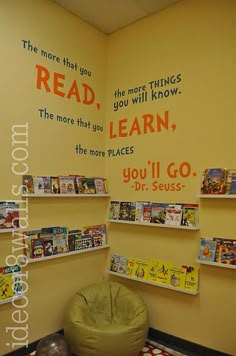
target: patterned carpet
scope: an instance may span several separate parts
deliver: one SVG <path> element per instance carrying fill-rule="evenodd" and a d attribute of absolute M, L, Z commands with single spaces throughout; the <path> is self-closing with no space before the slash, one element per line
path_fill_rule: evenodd
<path fill-rule="evenodd" d="M 154 342 L 148 339 L 145 345 L 139 355 L 140 356 L 157 356 L 155 355 L 164 356 L 187 356 L 187 355 L 174 350 L 169 348 L 165 346 Z M 37 352 L 33 352 L 25 356 L 35 356 Z"/>

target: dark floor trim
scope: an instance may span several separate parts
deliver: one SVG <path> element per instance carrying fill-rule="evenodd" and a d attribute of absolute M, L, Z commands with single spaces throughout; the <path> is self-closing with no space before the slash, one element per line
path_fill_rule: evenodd
<path fill-rule="evenodd" d="M 189 356 L 234 356 L 229 354 L 228 354 L 202 346 L 180 338 L 171 335 L 152 328 L 150 328 L 149 331 L 148 338 L 153 341 L 162 344 L 175 350 L 183 353 Z"/>
<path fill-rule="evenodd" d="M 189 356 L 234 356 L 229 354 L 228 354 L 199 345 L 183 339 L 177 337 L 152 328 L 149 329 L 148 338 L 151 340 L 160 344 L 162 344 L 175 350 L 183 353 Z M 24 356 L 28 353 L 30 353 L 35 350 L 40 339 L 29 344 L 28 348 L 25 347 L 11 352 L 4 355 L 5 356 Z M 63 334 L 63 329 L 56 332 L 62 334 Z"/>

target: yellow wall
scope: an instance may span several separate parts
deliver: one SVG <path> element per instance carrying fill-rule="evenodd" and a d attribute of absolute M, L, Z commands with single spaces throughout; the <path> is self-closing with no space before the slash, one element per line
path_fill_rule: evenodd
<path fill-rule="evenodd" d="M 234 153 L 232 145 L 234 138 L 233 96 L 235 91 L 234 70 L 235 47 L 234 42 L 236 30 L 234 24 L 236 5 L 234 0 L 184 0 L 156 14 L 107 37 L 48 0 L 38 2 L 13 0 L 0 2 L 0 36 L 2 47 L 0 63 L 2 68 L 0 92 L 2 100 L 1 161 L 3 176 L 0 189 L 1 199 L 13 199 L 12 185 L 20 185 L 21 177 L 12 171 L 12 125 L 28 124 L 28 157 L 26 161 L 31 175 L 52 175 L 75 173 L 90 175 L 107 175 L 112 199 L 123 200 L 145 200 L 169 202 L 198 202 L 196 195 L 199 191 L 201 169 L 208 167 L 234 167 Z M 150 326 L 154 328 L 208 347 L 232 354 L 236 353 L 232 327 L 234 319 L 235 271 L 202 265 L 200 291 L 198 297 L 126 280 L 120 280 L 142 296 L 147 304 L 150 314 Z M 63 327 L 63 316 L 68 300 L 78 288 L 103 278 L 104 267 L 109 264 L 108 251 L 96 252 L 34 264 L 27 266 L 29 291 L 27 295 L 29 301 L 27 322 L 30 342 Z M 234 239 L 234 217 L 236 207 L 234 201 L 201 201 L 200 222 L 201 231 L 197 232 L 113 224 L 109 225 L 110 254 L 114 252 L 134 257 L 166 259 L 177 264 L 194 264 L 200 236 L 225 236 Z M 104 222 L 108 209 L 108 201 L 104 199 L 50 199 L 29 199 L 29 229 L 58 224 L 73 227 Z M 36 88 L 37 64 L 46 67 L 52 76 L 54 72 L 66 75 L 63 91 L 67 92 L 75 79 L 80 90 L 83 82 L 93 88 L 95 99 L 91 105 L 87 105 Z M 5 328 L 15 325 L 12 319 L 13 308 L 11 304 L 1 305 L 0 332 L 0 354 L 8 352 L 14 341 Z M 163 91 L 178 88 L 178 94 L 159 99 L 152 98 L 150 83 L 167 77 L 180 78 L 180 82 L 153 89 Z M 91 122 L 91 128 L 61 123 L 53 119 L 40 118 L 38 110 L 45 108 L 52 114 L 75 118 L 82 117 L 84 122 Z M 10 234 L 1 234 L 1 266 L 11 252 L 13 244 Z M 167 168 L 172 162 L 175 167 L 191 167 L 191 176 L 171 178 Z M 106 153 L 107 159 L 74 153 L 76 143 L 86 149 L 95 149 Z M 128 95 L 128 89 L 141 86 L 147 94 L 147 101 L 133 104 L 134 95 Z M 81 75 L 78 69 L 66 68 L 61 61 L 65 57 L 91 72 L 91 76 Z M 126 174 L 129 170 L 146 172 L 145 179 L 132 179 L 127 182 Z M 153 119 L 153 132 L 144 133 L 143 121 L 146 114 Z M 181 185 L 180 191 L 153 190 L 157 183 L 170 184 L 175 188 Z M 41 48 L 59 57 L 59 62 L 44 58 L 40 53 Z M 153 162 L 159 164 L 160 173 L 158 178 L 152 178 L 150 167 Z M 157 114 L 163 121 L 165 116 L 169 119 L 168 128 L 156 126 Z M 22 47 L 22 40 L 28 41 L 38 49 L 37 53 Z M 128 105 L 115 111 L 115 102 L 128 99 Z M 134 190 L 134 181 L 145 184 L 143 190 Z M 103 132 L 92 132 L 92 124 L 101 125 Z M 118 135 L 118 122 L 122 125 L 122 137 L 109 137 Z M 127 147 L 126 155 L 118 155 L 122 147 Z M 120 96 L 115 98 L 114 94 L 119 88 Z"/>
<path fill-rule="evenodd" d="M 28 168 L 28 174 L 45 175 L 82 174 L 88 176 L 105 176 L 105 158 L 90 156 L 90 149 L 105 151 L 105 104 L 106 50 L 107 37 L 50 1 L 13 0 L 0 2 L 1 74 L 1 141 L 0 145 L 2 154 L 1 163 L 2 177 L 0 191 L 1 199 L 20 199 L 19 190 L 23 169 Z M 22 346 L 63 327 L 64 313 L 67 303 L 76 290 L 88 284 L 102 279 L 108 249 L 75 256 L 66 257 L 42 263 L 29 264 L 24 270 L 28 275 L 24 279 L 29 288 L 27 295 L 27 300 L 19 301 L 19 305 L 27 305 L 19 317 L 26 322 L 17 323 L 11 319 L 16 317 L 15 311 L 19 310 L 10 303 L 1 305 L 0 330 L 0 355 Z M 57 225 L 79 228 L 87 225 L 103 223 L 108 199 L 63 199 L 45 199 L 28 199 L 28 214 L 23 210 L 21 223 L 29 230 L 48 226 Z M 17 236 L 13 237 L 9 234 L 1 234 L 1 243 L 0 266 L 15 262 L 7 258 L 17 246 L 13 241 Z M 37 89 L 37 65 L 46 68 L 50 75 L 48 82 L 50 92 L 46 92 L 45 87 Z M 83 103 L 84 97 L 83 92 L 84 84 L 92 88 L 95 96 L 94 101 L 90 104 Z M 80 103 L 73 94 L 70 100 L 66 97 L 75 79 L 79 91 Z M 54 94 L 53 78 L 55 73 L 59 73 L 59 82 L 62 86 L 55 86 L 60 95 Z M 44 109 L 55 116 L 51 119 L 40 117 L 39 109 Z M 57 115 L 64 116 L 75 120 L 74 124 L 57 121 Z M 88 150 L 86 154 L 76 154 L 75 148 L 77 144 Z M 55 60 L 43 57 L 41 49 L 55 55 Z M 90 123 L 90 127 L 77 126 L 76 119 L 81 117 L 84 123 Z M 63 63 L 63 58 L 68 58 L 74 67 L 66 67 Z M 17 133 L 22 132 L 22 136 L 11 137 L 13 125 Z M 97 125 L 104 130 L 93 132 L 93 125 Z M 91 75 L 82 74 L 80 68 L 86 69 Z M 88 91 L 88 101 L 93 97 Z M 11 191 L 15 185 L 15 196 Z M 14 256 L 21 252 L 14 251 Z M 27 208 L 25 203 L 21 208 Z"/>
<path fill-rule="evenodd" d="M 236 205 L 234 201 L 213 200 L 201 201 L 196 197 L 200 190 L 201 171 L 207 167 L 235 167 L 233 144 L 235 137 L 235 122 L 233 106 L 235 89 L 235 74 L 234 61 L 236 52 L 235 41 L 236 29 L 234 21 L 236 12 L 236 1 L 187 0 L 178 2 L 173 6 L 109 36 L 108 55 L 107 126 L 107 149 L 115 149 L 133 146 L 134 154 L 108 157 L 107 169 L 112 199 L 123 201 L 149 200 L 153 202 L 200 202 L 200 231 L 194 232 L 110 223 L 109 234 L 111 245 L 111 253 L 116 252 L 130 257 L 163 259 L 178 264 L 195 264 L 200 236 L 212 237 L 213 236 L 235 238 L 235 222 Z M 200 293 L 197 297 L 122 279 L 118 279 L 135 290 L 143 297 L 149 307 L 151 327 L 199 344 L 235 355 L 236 351 L 232 327 L 234 320 L 234 303 L 236 295 L 235 270 L 201 265 Z M 152 114 L 155 122 L 157 113 L 164 120 L 164 111 L 168 111 L 169 119 L 169 127 L 158 131 L 153 123 L 154 132 L 143 133 L 144 114 Z M 173 76 L 177 78 L 180 73 L 182 80 L 153 90 L 165 92 L 166 97 L 157 100 L 153 95 L 150 82 Z M 171 178 L 168 174 L 168 167 L 173 161 L 176 168 L 181 167 L 182 162 L 187 162 L 191 168 L 190 177 L 182 178 L 179 172 L 177 178 Z M 146 86 L 147 100 L 133 105 L 132 100 L 135 96 L 128 93 L 128 89 L 140 87 Z M 159 184 L 178 183 L 184 186 L 179 191 L 155 190 L 152 185 L 156 180 Z M 152 178 L 150 166 L 153 162 L 158 162 L 160 169 L 159 178 Z M 116 109 L 115 102 L 128 100 L 128 105 Z M 142 179 L 134 176 L 141 168 L 146 177 Z M 127 182 L 126 174 L 130 168 L 134 178 Z M 168 96 L 168 91 L 178 88 L 178 94 Z M 119 132 L 124 136 L 119 138 L 118 129 L 119 123 L 123 127 Z M 141 134 L 137 127 L 136 116 L 140 127 Z M 114 96 L 119 88 L 119 98 Z M 112 125 L 112 131 L 109 135 L 109 125 Z M 145 184 L 143 190 L 140 183 Z"/>

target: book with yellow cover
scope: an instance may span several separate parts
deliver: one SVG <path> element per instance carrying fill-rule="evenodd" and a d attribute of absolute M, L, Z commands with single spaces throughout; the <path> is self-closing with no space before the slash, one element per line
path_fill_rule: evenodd
<path fill-rule="evenodd" d="M 126 273 L 125 274 L 129 276 L 132 276 L 133 275 L 133 271 L 135 263 L 135 259 L 133 258 L 128 258 L 126 269 Z"/>
<path fill-rule="evenodd" d="M 134 265 L 132 276 L 139 279 L 143 279 L 147 280 L 148 276 L 149 265 L 149 261 L 144 259 L 136 259 Z"/>
<path fill-rule="evenodd" d="M 185 268 L 173 265 L 173 266 L 170 267 L 169 272 L 167 284 L 177 288 L 181 288 L 184 289 L 185 287 L 186 274 L 186 270 Z"/>
<path fill-rule="evenodd" d="M 151 260 L 149 261 L 148 278 L 147 278 L 149 281 L 156 282 L 157 274 L 158 270 L 159 262 L 158 260 Z"/>
<path fill-rule="evenodd" d="M 186 269 L 186 274 L 185 285 L 184 289 L 195 292 L 197 292 L 199 288 L 199 267 L 190 265 L 182 265 L 182 267 Z"/>
<path fill-rule="evenodd" d="M 159 260 L 158 270 L 157 272 L 156 283 L 168 284 L 169 278 L 170 269 L 172 266 L 172 264 L 168 262 Z"/>

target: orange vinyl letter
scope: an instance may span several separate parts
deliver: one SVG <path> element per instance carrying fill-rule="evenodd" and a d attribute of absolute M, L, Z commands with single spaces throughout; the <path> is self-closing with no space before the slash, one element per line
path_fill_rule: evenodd
<path fill-rule="evenodd" d="M 142 116 L 144 120 L 144 134 L 148 133 L 147 132 L 147 129 L 148 127 L 151 133 L 155 131 L 155 130 L 152 125 L 153 120 L 153 118 L 154 120 L 153 115 L 149 114 L 145 114 Z"/>
<path fill-rule="evenodd" d="M 75 95 L 77 103 L 78 102 L 80 102 L 80 98 L 78 89 L 76 80 L 74 80 L 70 89 L 67 95 L 67 98 L 70 99 L 72 95 Z"/>
<path fill-rule="evenodd" d="M 84 98 L 83 103 L 86 104 L 91 104 L 93 103 L 95 98 L 95 94 L 92 88 L 88 85 L 84 83 L 82 83 L 82 85 L 84 88 Z M 88 91 L 90 92 L 91 96 L 90 101 L 88 98 Z"/>
<path fill-rule="evenodd" d="M 48 70 L 44 67 L 36 64 L 36 68 L 38 69 L 37 76 L 37 81 L 36 85 L 37 89 L 41 89 L 41 83 L 43 83 L 45 88 L 47 92 L 49 92 L 51 91 L 49 86 L 47 82 L 49 80 L 50 76 L 50 74 Z"/>
<path fill-rule="evenodd" d="M 59 87 L 62 88 L 64 87 L 64 83 L 59 82 L 58 78 L 59 80 L 60 78 L 64 80 L 65 79 L 65 75 L 58 73 L 55 72 L 54 75 L 54 94 L 58 95 L 62 97 L 66 96 L 64 95 L 66 94 L 58 90 Z"/>
<path fill-rule="evenodd" d="M 139 124 L 138 119 L 139 118 L 135 117 L 129 133 L 129 136 L 132 136 L 134 131 L 138 132 L 137 133 L 137 135 L 141 135 L 141 130 Z"/>
<path fill-rule="evenodd" d="M 127 119 L 128 118 L 123 118 L 125 119 L 119 120 L 119 137 L 127 137 L 127 132 L 123 133 L 123 131 L 127 130 L 127 125 L 126 127 Z"/>
<path fill-rule="evenodd" d="M 117 135 L 112 133 L 113 129 L 113 122 L 110 122 L 109 129 L 110 127 L 110 139 L 118 137 L 117 136 Z"/>

